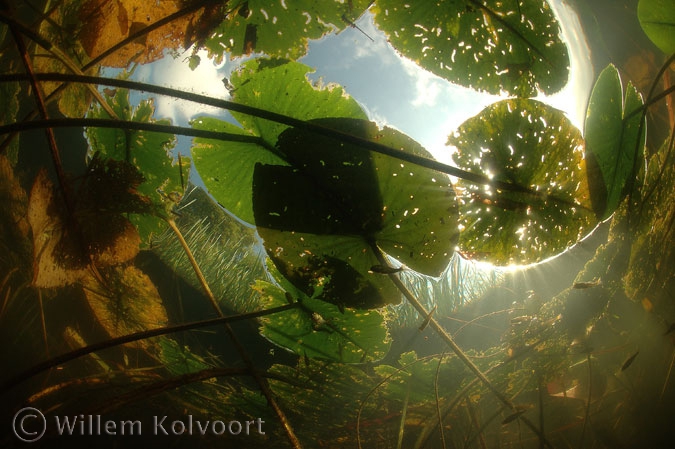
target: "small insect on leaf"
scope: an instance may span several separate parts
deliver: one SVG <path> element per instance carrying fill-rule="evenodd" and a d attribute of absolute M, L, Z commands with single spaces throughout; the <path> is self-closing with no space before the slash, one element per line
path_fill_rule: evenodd
<path fill-rule="evenodd" d="M 289 304 L 293 304 L 294 302 L 292 295 L 287 291 L 285 293 L 285 297 L 287 301 Z"/>
<path fill-rule="evenodd" d="M 370 267 L 369 272 L 369 273 L 386 274 L 394 274 L 399 272 L 403 270 L 404 266 L 403 265 L 399 267 L 393 267 L 382 265 L 377 264 Z"/>
<path fill-rule="evenodd" d="M 639 354 L 639 350 L 638 350 L 626 360 L 623 364 L 621 368 L 621 372 L 625 371 L 627 368 L 631 366 L 635 359 L 638 355 Z"/>

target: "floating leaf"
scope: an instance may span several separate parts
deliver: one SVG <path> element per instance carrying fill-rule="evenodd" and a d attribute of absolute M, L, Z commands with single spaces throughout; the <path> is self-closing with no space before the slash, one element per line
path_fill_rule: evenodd
<path fill-rule="evenodd" d="M 306 76 L 314 70 L 310 67 L 296 62 L 271 59 L 256 59 L 244 64 L 231 76 L 231 82 L 234 86 L 233 100 L 240 103 L 304 120 L 328 117 L 368 118 L 354 98 L 349 97 L 339 85 L 331 84 L 321 87 L 313 86 Z M 232 113 L 245 130 L 261 137 L 267 144 L 275 145 L 279 134 L 288 126 L 260 118 L 239 113 Z"/>
<path fill-rule="evenodd" d="M 257 165 L 254 172 L 253 201 L 256 224 L 268 253 L 280 271 L 307 295 L 314 296 L 320 288 L 319 298 L 341 305 L 370 308 L 400 301 L 398 293 L 386 277 L 373 274 L 371 268 L 379 263 L 373 249 L 375 244 L 413 269 L 429 275 L 438 276 L 448 264 L 458 237 L 456 221 L 457 208 L 453 189 L 447 176 L 379 154 L 370 154 L 361 148 L 307 131 L 292 128 L 285 131 L 279 138 L 278 149 L 293 166 Z M 374 123 L 355 119 L 322 119 L 314 123 L 430 158 L 421 146 L 400 132 L 387 128 L 380 130 Z"/>
<path fill-rule="evenodd" d="M 445 357 L 439 362 L 438 357 L 419 357 L 413 350 L 400 355 L 397 366 L 382 364 L 375 367 L 375 373 L 387 382 L 383 386 L 387 395 L 393 399 L 399 401 L 409 395 L 409 400 L 416 403 L 430 401 L 436 402 L 437 394 L 443 394 L 443 391 L 454 391 L 465 378 L 463 374 L 465 372 L 460 362 L 454 357 Z M 437 391 L 435 385 L 444 385 L 442 391 Z"/>
<path fill-rule="evenodd" d="M 254 221 L 252 203 L 252 195 L 253 169 L 256 163 L 280 165 L 285 163 L 281 158 L 261 145 L 253 143 L 228 141 L 221 141 L 199 138 L 194 138 L 191 151 L 195 167 L 209 192 L 222 206 L 242 220 L 252 224 Z M 228 132 L 246 135 L 245 131 L 235 125 L 215 118 L 201 117 L 192 121 L 191 125 L 197 129 Z"/>
<path fill-rule="evenodd" d="M 145 179 L 138 187 L 138 192 L 150 199 L 154 207 L 153 212 L 158 213 L 168 207 L 173 207 L 174 203 L 169 199 L 183 194 L 183 179 L 187 179 L 190 160 L 183 157 L 180 165 L 170 156 L 169 151 L 175 144 L 175 136 L 170 134 L 110 128 L 87 128 L 87 137 L 91 146 L 90 155 L 98 152 L 102 157 L 129 162 L 135 166 Z M 152 100 L 143 100 L 133 109 L 129 102 L 129 94 L 127 90 L 117 89 L 106 94 L 109 104 L 121 119 L 139 122 L 151 122 L 168 125 L 169 120 L 153 120 L 154 106 Z M 131 221 L 137 226 L 143 243 L 147 243 L 152 234 L 158 234 L 167 226 L 159 217 L 146 214 L 131 217 Z M 107 113 L 97 106 L 89 115 L 93 118 L 107 118 Z"/>
<path fill-rule="evenodd" d="M 584 162 L 582 153 L 583 143 L 580 133 L 561 112 L 535 100 L 513 99 L 495 103 L 464 123 L 449 139 L 448 143 L 457 147 L 458 151 L 453 157 L 457 164 L 468 171 L 485 174 L 496 180 L 530 188 L 538 194 L 497 190 L 460 180 L 460 221 L 464 229 L 460 236 L 460 247 L 465 251 L 486 255 L 485 259 L 497 264 L 524 264 L 533 263 L 555 255 L 576 242 L 593 228 L 596 220 L 591 211 Z"/>
<path fill-rule="evenodd" d="M 298 308 L 265 316 L 260 319 L 262 334 L 271 341 L 301 356 L 347 363 L 355 363 L 382 359 L 388 350 L 390 342 L 383 316 L 380 312 L 349 309 L 345 309 L 341 312 L 334 304 L 302 296 Z M 267 282 L 257 281 L 255 288 L 261 293 L 261 302 L 264 308 L 271 308 L 287 304 L 286 296 L 283 289 Z"/>
<path fill-rule="evenodd" d="M 587 169 L 593 209 L 599 219 L 604 219 L 613 213 L 624 195 L 626 184 L 635 171 L 634 163 L 640 159 L 635 155 L 636 150 L 641 154 L 645 141 L 645 127 L 638 143 L 641 113 L 635 114 L 624 123 L 624 117 L 641 107 L 643 103 L 641 97 L 630 82 L 624 98 L 619 73 L 613 65 L 609 65 L 599 76 L 590 98 L 585 126 Z"/>
<path fill-rule="evenodd" d="M 431 72 L 452 82 L 495 94 L 502 92 L 525 97 L 534 95 L 538 89 L 550 94 L 560 90 L 567 80 L 569 60 L 565 45 L 560 38 L 560 30 L 553 12 L 546 1 L 510 2 L 491 0 L 483 2 L 471 1 L 445 0 L 436 2 L 432 8 L 421 2 L 402 3 L 394 0 L 378 0 L 375 9 L 375 22 L 388 36 L 393 46 L 405 56 Z"/>
<path fill-rule="evenodd" d="M 288 126 L 241 114 L 234 113 L 243 129 L 218 119 L 203 117 L 192 120 L 192 126 L 199 129 L 214 130 L 261 137 L 260 143 L 221 141 L 199 138 L 194 139 L 192 151 L 195 165 L 209 192 L 220 204 L 246 222 L 254 224 L 251 189 L 253 177 L 253 169 L 256 163 L 282 165 L 287 163 L 273 150 L 279 135 Z M 357 102 L 345 94 L 342 88 L 333 85 L 318 89 L 312 86 L 306 77 L 311 68 L 299 63 L 274 60 L 254 60 L 245 64 L 230 78 L 233 85 L 233 101 L 305 120 L 322 117 L 344 117 L 367 118 Z"/>
<path fill-rule="evenodd" d="M 640 23 L 644 31 L 653 43 L 667 55 L 675 54 L 675 9 L 672 0 L 640 0 L 638 4 L 637 12 Z"/>
<path fill-rule="evenodd" d="M 360 16 L 372 2 L 365 0 L 351 0 L 347 2 L 336 0 L 327 0 L 319 3 L 309 0 L 298 0 L 287 3 L 283 1 L 272 2 L 256 0 L 249 0 L 238 3 L 206 41 L 204 46 L 220 61 L 227 51 L 232 58 L 243 55 L 249 55 L 253 52 L 264 53 L 270 56 L 297 59 L 306 54 L 308 39 L 317 39 L 332 31 L 344 29 L 348 25 L 342 18 L 343 14 L 353 18 Z"/>

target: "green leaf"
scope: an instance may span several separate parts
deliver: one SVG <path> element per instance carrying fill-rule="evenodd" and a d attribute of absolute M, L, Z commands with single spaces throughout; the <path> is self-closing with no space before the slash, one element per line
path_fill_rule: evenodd
<path fill-rule="evenodd" d="M 357 363 L 378 360 L 385 356 L 390 346 L 390 341 L 384 319 L 381 312 L 347 309 L 341 312 L 336 306 L 317 299 L 301 296 L 298 308 L 261 317 L 261 333 L 272 342 L 302 356 L 346 363 Z M 257 281 L 255 288 L 260 292 L 263 308 L 271 308 L 287 304 L 286 293 L 282 288 L 263 281 Z"/>
<path fill-rule="evenodd" d="M 486 174 L 496 180 L 530 188 L 539 194 L 493 190 L 488 186 L 481 186 L 460 180 L 458 186 L 460 205 L 460 223 L 464 229 L 460 235 L 460 246 L 463 251 L 496 264 L 525 264 L 537 262 L 555 255 L 576 242 L 596 224 L 591 210 L 583 154 L 583 142 L 579 130 L 574 128 L 562 112 L 535 100 L 511 99 L 493 104 L 476 116 L 466 121 L 449 139 L 448 143 L 457 147 L 458 151 L 453 157 L 457 165 L 468 171 Z"/>
<path fill-rule="evenodd" d="M 188 65 L 190 69 L 190 70 L 194 71 L 199 65 L 201 61 L 200 55 L 194 54 L 188 58 Z"/>
<path fill-rule="evenodd" d="M 569 60 L 566 48 L 560 37 L 560 31 L 554 14 L 545 0 L 523 2 L 489 0 L 484 2 L 452 0 L 437 1 L 432 8 L 422 2 L 403 3 L 393 0 L 378 0 L 375 9 L 375 21 L 379 28 L 385 32 L 393 46 L 405 56 L 431 72 L 454 83 L 495 94 L 502 92 L 525 97 L 535 95 L 538 88 L 548 94 L 556 92 L 564 86 L 568 78 Z"/>
<path fill-rule="evenodd" d="M 181 158 L 182 168 L 168 152 L 175 146 L 175 136 L 170 134 L 110 128 L 87 128 L 86 133 L 90 145 L 89 156 L 98 152 L 102 157 L 130 162 L 139 170 L 145 180 L 137 189 L 138 193 L 150 198 L 158 213 L 174 203 L 168 199 L 183 195 L 183 183 L 188 179 L 189 159 Z M 129 92 L 121 88 L 105 97 L 120 119 L 138 122 L 148 122 L 169 125 L 170 120 L 153 120 L 154 110 L 153 100 L 143 100 L 133 109 L 129 102 Z M 167 225 L 159 217 L 151 215 L 133 215 L 130 219 L 137 226 L 143 242 L 147 243 L 152 235 L 158 235 Z M 89 118 L 108 118 L 107 114 L 102 108 L 97 106 L 89 114 Z"/>
<path fill-rule="evenodd" d="M 380 263 L 372 249 L 374 244 L 413 269 L 435 276 L 439 275 L 448 264 L 458 238 L 457 207 L 453 190 L 448 176 L 380 154 L 370 154 L 356 146 L 300 129 L 288 129 L 279 137 L 278 150 L 292 166 L 257 165 L 254 174 L 253 201 L 256 224 L 268 253 L 282 274 L 306 294 L 340 305 L 371 308 L 399 302 L 399 294 L 386 276 L 371 273 L 371 267 Z M 431 157 L 420 145 L 398 131 L 387 128 L 380 130 L 374 123 L 355 119 L 322 119 L 313 123 L 423 156 Z"/>
<path fill-rule="evenodd" d="M 365 0 L 351 0 L 347 2 L 336 0 L 325 0 L 320 3 L 310 0 L 296 0 L 292 2 L 277 1 L 249 0 L 237 3 L 234 9 L 216 29 L 213 34 L 204 44 L 210 54 L 219 60 L 228 52 L 232 58 L 243 55 L 249 55 L 254 52 L 282 58 L 297 59 L 306 54 L 308 39 L 317 39 L 333 31 L 343 29 L 349 24 L 341 18 L 343 14 L 351 20 L 361 15 L 372 2 Z"/>
<path fill-rule="evenodd" d="M 465 371 L 461 363 L 455 357 L 445 357 L 440 360 L 436 357 L 418 357 L 415 351 L 401 353 L 397 366 L 382 364 L 375 367 L 375 372 L 386 382 L 383 387 L 386 396 L 399 401 L 408 396 L 411 402 L 418 403 L 425 401 L 435 401 L 437 397 L 436 385 L 443 385 L 443 390 L 438 392 L 442 397 L 453 393 L 458 389 L 460 384 L 466 380 Z"/>
<path fill-rule="evenodd" d="M 232 76 L 231 81 L 234 87 L 232 97 L 235 102 L 304 120 L 328 117 L 368 118 L 359 104 L 345 93 L 341 86 L 333 84 L 322 87 L 312 85 L 306 76 L 314 70 L 304 64 L 279 60 L 256 59 L 246 63 Z M 245 130 L 262 138 L 267 144 L 274 146 L 280 133 L 289 126 L 238 113 L 232 113 Z"/>
<path fill-rule="evenodd" d="M 672 0 L 640 0 L 638 4 L 638 18 L 645 33 L 653 43 L 667 55 L 675 54 L 675 9 Z"/>
<path fill-rule="evenodd" d="M 620 78 L 616 67 L 610 65 L 601 72 L 593 89 L 589 103 L 585 125 L 586 143 L 586 154 L 589 184 L 593 209 L 599 219 L 604 219 L 611 215 L 623 197 L 626 184 L 635 170 L 636 148 L 641 153 L 645 140 L 645 127 L 638 141 L 641 114 L 635 114 L 624 124 L 624 116 L 643 106 L 642 98 L 630 82 L 624 99 Z"/>
<path fill-rule="evenodd" d="M 279 134 L 288 126 L 241 114 L 234 113 L 242 128 L 214 118 L 203 117 L 193 120 L 192 126 L 199 129 L 214 130 L 261 137 L 259 144 L 194 138 L 192 152 L 195 166 L 210 193 L 224 207 L 244 221 L 253 224 L 252 189 L 253 169 L 256 164 L 285 165 L 284 159 L 276 152 L 275 147 Z M 346 95 L 341 87 L 330 85 L 322 89 L 312 86 L 306 76 L 312 69 L 300 63 L 275 60 L 264 60 L 256 59 L 245 64 L 232 76 L 233 92 L 233 101 L 306 120 L 323 116 L 367 118 L 356 101 Z"/>
<path fill-rule="evenodd" d="M 160 348 L 159 357 L 163 363 L 173 375 L 180 375 L 197 372 L 212 367 L 203 358 L 193 352 L 186 346 L 181 346 L 176 340 L 166 337 L 159 337 L 159 344 Z"/>
<path fill-rule="evenodd" d="M 245 222 L 254 223 L 251 188 L 253 179 L 253 169 L 256 163 L 263 163 L 281 165 L 286 164 L 281 158 L 262 146 L 252 143 L 228 141 L 222 141 L 200 138 L 194 138 L 191 151 L 195 167 L 209 192 L 222 206 Z M 192 121 L 191 125 L 196 129 L 228 132 L 246 135 L 245 131 L 233 124 L 212 117 L 201 117 Z"/>

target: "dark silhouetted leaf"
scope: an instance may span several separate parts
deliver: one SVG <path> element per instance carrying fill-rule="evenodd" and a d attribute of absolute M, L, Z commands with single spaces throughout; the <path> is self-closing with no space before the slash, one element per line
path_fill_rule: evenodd
<path fill-rule="evenodd" d="M 306 294 L 312 297 L 321 285 L 319 298 L 343 305 L 357 307 L 375 307 L 399 301 L 399 295 L 386 277 L 373 276 L 371 268 L 379 263 L 371 247 L 375 244 L 413 269 L 429 275 L 438 276 L 448 264 L 457 240 L 457 208 L 453 189 L 447 176 L 379 154 L 371 154 L 356 146 L 300 129 L 288 129 L 279 137 L 278 150 L 292 166 L 256 166 L 253 187 L 253 203 L 256 223 L 268 253 L 281 272 Z M 314 123 L 421 155 L 431 157 L 416 142 L 397 131 L 387 128 L 380 130 L 374 123 L 353 119 L 322 119 Z"/>
<path fill-rule="evenodd" d="M 261 137 L 260 143 L 228 142 L 196 138 L 192 150 L 195 165 L 209 192 L 223 206 L 244 221 L 253 224 L 252 191 L 253 173 L 255 164 L 286 165 L 285 160 L 273 151 L 279 135 L 288 126 L 241 114 L 234 114 L 244 129 L 214 118 L 203 117 L 193 120 L 192 126 L 199 129 L 215 130 Z M 255 60 L 243 65 L 241 69 L 232 76 L 233 98 L 237 102 L 288 115 L 300 119 L 309 119 L 329 116 L 340 117 L 367 118 L 357 102 L 345 94 L 342 88 L 335 86 L 318 89 L 312 86 L 305 75 L 312 69 L 299 63 L 274 60 Z M 286 92 L 281 97 L 278 92 Z"/>

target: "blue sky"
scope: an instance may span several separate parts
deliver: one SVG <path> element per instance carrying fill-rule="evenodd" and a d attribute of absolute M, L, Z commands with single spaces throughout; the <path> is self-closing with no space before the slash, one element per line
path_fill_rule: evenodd
<path fill-rule="evenodd" d="M 454 85 L 422 69 L 411 61 L 398 55 L 388 43 L 385 36 L 375 28 L 371 16 L 367 12 L 356 22 L 375 42 L 352 27 L 310 43 L 308 54 L 299 61 L 316 69 L 311 78 L 322 79 L 325 84 L 338 83 L 363 106 L 370 118 L 380 124 L 394 127 L 418 141 L 442 162 L 451 163 L 451 149 L 445 146 L 447 138 L 464 120 L 478 113 L 486 106 L 501 98 Z M 226 99 L 229 95 L 222 82 L 242 61 L 225 58 L 223 63 L 215 65 L 201 52 L 202 62 L 195 71 L 189 70 L 187 58 L 192 52 L 188 51 L 178 58 L 167 57 L 155 63 L 139 67 L 134 77 L 138 80 Z M 571 57 L 571 78 L 566 88 L 558 94 L 543 100 L 566 112 L 576 126 L 582 128 L 585 115 L 586 102 L 591 90 L 593 77 L 589 53 L 577 17 L 559 0 L 554 0 L 552 5 L 563 27 L 563 37 L 567 43 Z M 157 108 L 156 117 L 170 117 L 175 124 L 186 125 L 189 119 L 199 115 L 223 115 L 222 111 L 173 99 L 159 97 L 155 99 Z M 189 139 L 180 139 L 180 146 L 189 146 Z"/>

